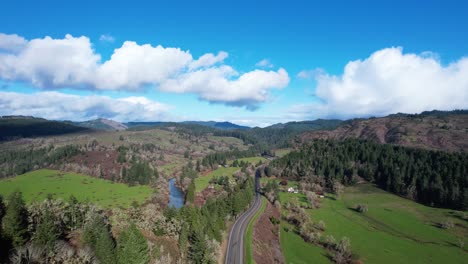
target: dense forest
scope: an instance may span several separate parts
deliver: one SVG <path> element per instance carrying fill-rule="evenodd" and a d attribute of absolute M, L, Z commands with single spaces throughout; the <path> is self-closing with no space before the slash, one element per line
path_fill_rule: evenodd
<path fill-rule="evenodd" d="M 364 141 L 350 139 L 343 141 L 337 141 L 315 140 L 304 146 L 298 150 L 272 162 L 271 167 L 275 170 L 280 170 L 281 175 L 287 177 L 293 177 L 299 180 L 317 183 L 325 187 L 332 188 L 334 181 L 340 181 L 345 184 L 352 184 L 358 181 L 358 177 L 374 183 L 386 190 L 431 206 L 468 210 L 468 153 L 450 153 L 438 151 L 431 151 L 391 145 L 385 145 Z"/>
<path fill-rule="evenodd" d="M 52 135 L 57 135 L 80 132 L 88 132 L 92 131 L 86 128 L 77 126 L 70 123 L 45 120 L 47 119 L 28 117 L 5 116 L 0 118 L 0 141 L 29 137 L 47 136 Z"/>
<path fill-rule="evenodd" d="M 256 127 L 248 130 L 239 130 L 215 131 L 213 135 L 222 136 L 229 136 L 241 139 L 247 144 L 251 144 L 267 146 L 270 148 L 282 148 L 291 146 L 291 139 L 300 134 L 306 131 L 315 130 L 325 130 L 334 129 L 344 121 L 338 120 L 327 120 L 319 119 L 313 121 L 291 122 L 283 124 L 278 124 L 263 128 Z"/>

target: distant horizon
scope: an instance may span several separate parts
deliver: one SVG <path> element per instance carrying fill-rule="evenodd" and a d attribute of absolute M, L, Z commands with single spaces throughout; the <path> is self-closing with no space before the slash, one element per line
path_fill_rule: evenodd
<path fill-rule="evenodd" d="M 113 119 L 100 117 L 84 120 L 57 119 L 51 119 L 43 117 L 37 116 L 15 115 L 4 115 L 0 116 L 0 118 L 17 117 L 27 117 L 43 119 L 52 121 L 67 122 L 67 121 L 76 123 L 81 122 L 93 121 L 103 119 L 112 121 L 123 124 L 132 123 L 173 123 L 196 122 L 202 122 L 209 123 L 207 122 L 224 123 L 229 123 L 238 126 L 252 128 L 258 127 L 263 128 L 274 125 L 279 124 L 284 124 L 294 122 L 302 122 L 322 120 L 334 120 L 345 121 L 357 119 L 384 118 L 388 116 L 401 114 L 406 115 L 420 115 L 426 112 L 449 112 L 464 111 L 468 111 L 468 109 L 461 109 L 443 110 L 433 109 L 415 113 L 407 113 L 401 112 L 391 113 L 386 115 L 380 116 L 376 116 L 356 117 L 347 119 L 327 118 L 306 119 L 302 120 L 294 120 L 286 122 L 280 122 L 269 124 L 265 126 L 255 126 L 241 125 L 231 121 L 227 120 L 218 120 L 220 121 L 212 120 L 197 120 L 163 121 L 156 120 L 140 121 L 118 121 Z"/>

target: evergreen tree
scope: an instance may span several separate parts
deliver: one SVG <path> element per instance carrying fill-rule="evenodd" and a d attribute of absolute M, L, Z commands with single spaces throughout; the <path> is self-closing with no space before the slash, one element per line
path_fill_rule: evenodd
<path fill-rule="evenodd" d="M 210 263 L 208 247 L 203 233 L 201 230 L 194 230 L 190 236 L 190 244 L 188 257 L 193 263 L 198 264 L 203 264 Z"/>
<path fill-rule="evenodd" d="M 124 230 L 120 235 L 118 239 L 117 248 L 117 263 L 126 264 L 140 264 L 149 263 L 150 259 L 149 252 L 149 248 L 146 240 L 142 234 L 137 228 L 135 224 L 131 224 L 128 229 Z"/>
<path fill-rule="evenodd" d="M 113 238 L 111 234 L 107 228 L 101 228 L 101 232 L 97 235 L 96 240 L 95 250 L 95 254 L 100 263 L 107 264 L 112 264 L 116 262 L 115 247 L 115 243 Z"/>
<path fill-rule="evenodd" d="M 35 244 L 39 246 L 45 246 L 48 251 L 52 251 L 56 241 L 62 234 L 60 229 L 55 223 L 54 216 L 47 207 L 42 215 L 40 221 L 37 226 L 34 234 L 32 239 Z"/>
<path fill-rule="evenodd" d="M 1 235 L 2 225 L 2 220 L 5 215 L 6 211 L 5 205 L 3 200 L 3 196 L 1 194 L 0 197 L 0 233 Z"/>
<path fill-rule="evenodd" d="M 195 199 L 195 184 L 193 179 L 188 187 L 186 195 L 186 202 L 189 203 L 193 203 Z"/>
<path fill-rule="evenodd" d="M 94 250 L 96 257 L 100 262 L 105 264 L 109 263 L 110 264 L 115 263 L 116 259 L 115 248 L 115 243 L 108 225 L 105 222 L 103 217 L 96 214 L 93 218 L 85 227 L 82 238 L 83 242 L 88 245 Z"/>
<path fill-rule="evenodd" d="M 4 217 L 6 212 L 6 208 L 3 199 L 3 198 L 0 194 L 0 263 L 6 262 L 7 256 L 8 258 L 8 253 L 10 246 L 7 240 L 6 242 L 3 235 L 2 221 Z"/>
<path fill-rule="evenodd" d="M 7 205 L 5 215 L 3 221 L 4 233 L 6 237 L 10 240 L 15 247 L 24 245 L 28 241 L 27 220 L 28 214 L 22 196 L 21 192 L 16 191 L 10 194 Z"/>
<path fill-rule="evenodd" d="M 188 238 L 188 228 L 186 224 L 183 224 L 181 228 L 181 230 L 179 236 L 179 246 L 181 251 L 184 252 L 185 252 Z"/>

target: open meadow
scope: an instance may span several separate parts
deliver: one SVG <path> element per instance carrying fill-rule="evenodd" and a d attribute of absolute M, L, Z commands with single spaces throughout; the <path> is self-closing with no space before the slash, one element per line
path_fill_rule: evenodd
<path fill-rule="evenodd" d="M 431 208 L 386 192 L 370 184 L 362 184 L 346 188 L 344 193 L 338 200 L 330 195 L 322 199 L 321 208 L 317 209 L 306 209 L 315 223 L 323 219 L 327 227 L 322 235 L 332 235 L 338 240 L 344 237 L 350 238 L 352 251 L 357 257 L 365 263 L 465 263 L 468 256 L 466 243 L 463 249 L 459 246 L 465 242 L 468 233 L 467 222 L 459 217 L 464 213 L 448 209 Z M 307 243 L 298 235 L 291 231 L 285 232 L 285 227 L 290 225 L 282 220 L 281 244 L 287 263 L 308 263 L 307 259 L 312 258 L 325 261 L 325 251 L 318 247 Z M 306 202 L 305 196 L 301 194 L 292 194 L 281 192 L 280 198 L 283 204 L 295 197 L 302 203 Z M 360 213 L 355 209 L 358 204 L 368 204 L 368 212 Z M 439 227 L 442 222 L 453 222 L 453 228 L 443 229 Z"/>
<path fill-rule="evenodd" d="M 45 199 L 49 193 L 55 198 L 67 199 L 72 195 L 76 197 L 79 201 L 85 201 L 97 204 L 105 208 L 118 207 L 126 208 L 135 202 L 140 204 L 151 197 L 152 189 L 148 186 L 144 185 L 131 187 L 125 184 L 119 183 L 114 183 L 110 181 L 73 173 L 67 173 L 55 170 L 41 169 L 11 178 L 0 180 L 0 194 L 6 197 L 12 192 L 17 190 L 22 192 L 24 198 L 27 204 L 33 201 L 40 201 Z"/>

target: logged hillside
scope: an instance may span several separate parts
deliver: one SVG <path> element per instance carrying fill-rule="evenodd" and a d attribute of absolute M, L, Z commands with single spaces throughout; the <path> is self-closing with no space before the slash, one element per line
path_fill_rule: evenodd
<path fill-rule="evenodd" d="M 416 115 L 398 114 L 380 118 L 360 119 L 352 120 L 345 122 L 334 130 L 309 131 L 300 135 L 296 143 L 301 144 L 309 141 L 313 139 L 331 139 L 342 140 L 350 138 L 355 138 L 369 140 L 385 144 L 385 143 L 427 149 L 450 151 L 468 151 L 468 111 L 452 111 L 448 112 L 436 111 L 431 111 Z"/>

